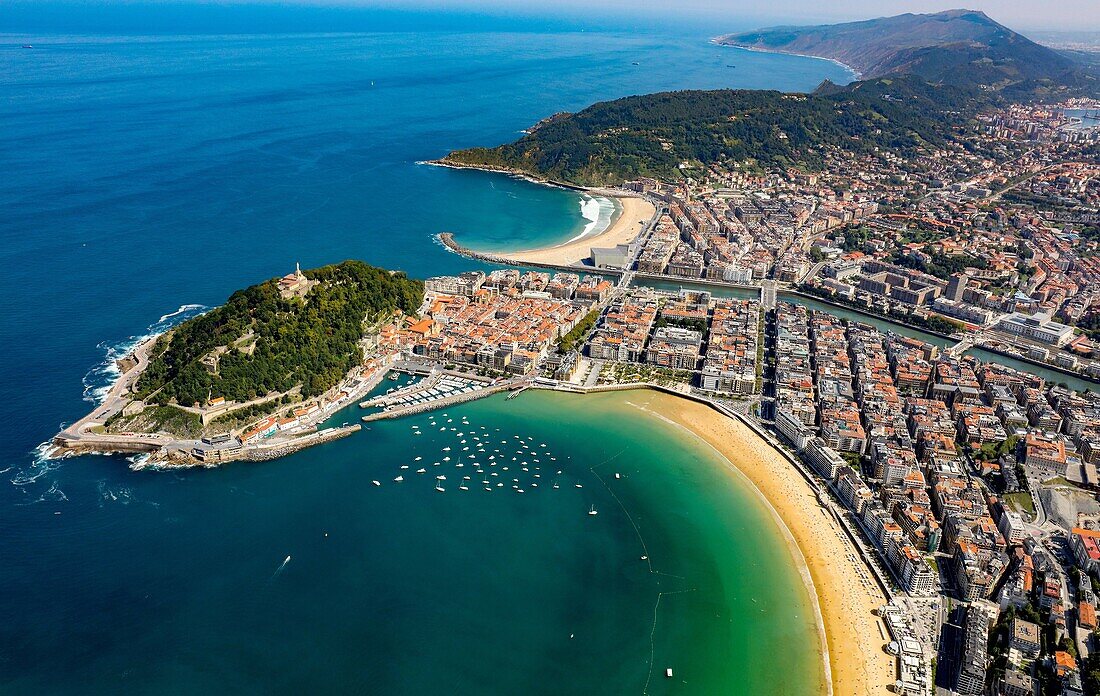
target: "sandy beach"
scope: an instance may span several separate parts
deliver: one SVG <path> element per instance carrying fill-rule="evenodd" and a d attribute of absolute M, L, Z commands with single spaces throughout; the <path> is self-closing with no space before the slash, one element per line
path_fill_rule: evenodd
<path fill-rule="evenodd" d="M 885 628 L 873 611 L 885 604 L 886 599 L 865 568 L 853 559 L 856 551 L 836 521 L 821 509 L 812 490 L 796 470 L 764 440 L 742 423 L 699 403 L 658 392 L 640 391 L 631 395 L 630 401 L 635 405 L 691 431 L 713 447 L 731 463 L 730 477 L 746 477 L 765 498 L 789 533 L 790 549 L 797 562 L 809 576 L 816 597 L 827 644 L 832 690 L 836 696 L 855 694 L 884 694 L 896 678 L 895 660 L 883 651 Z"/>
<path fill-rule="evenodd" d="M 621 207 L 621 212 L 612 224 L 601 234 L 546 248 L 511 252 L 498 253 L 498 255 L 515 261 L 569 265 L 588 258 L 592 247 L 611 247 L 621 244 L 627 244 L 639 234 L 643 226 L 655 214 L 655 207 L 645 199 L 629 197 L 616 198 Z"/>

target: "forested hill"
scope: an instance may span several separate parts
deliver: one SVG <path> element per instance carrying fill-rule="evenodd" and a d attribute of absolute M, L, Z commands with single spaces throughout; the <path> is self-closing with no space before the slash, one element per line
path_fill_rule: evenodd
<path fill-rule="evenodd" d="M 903 74 L 916 76 L 931 82 L 989 89 L 1005 89 L 1017 93 L 1061 87 L 1079 89 L 1096 86 L 1096 77 L 1091 70 L 1068 57 L 1033 41 L 996 22 L 980 11 L 950 10 L 932 14 L 907 14 L 855 22 L 817 26 L 782 26 L 719 37 L 718 43 L 742 47 L 817 56 L 837 60 L 853 67 L 866 78 Z"/>
<path fill-rule="evenodd" d="M 151 403 L 187 405 L 206 402 L 209 395 L 242 402 L 272 392 L 284 392 L 300 385 L 303 396 L 318 395 L 338 383 L 363 357 L 358 343 L 364 336 L 364 318 L 396 309 L 415 314 L 423 298 L 423 283 L 358 261 L 348 261 L 302 272 L 312 285 L 303 297 L 282 297 L 275 279 L 235 292 L 224 305 L 184 323 L 158 339 L 150 363 L 137 384 L 138 395 Z M 202 359 L 218 356 L 216 373 Z"/>
<path fill-rule="evenodd" d="M 682 91 L 630 97 L 596 104 L 574 114 L 562 114 L 543 122 L 515 143 L 492 148 L 475 148 L 453 152 L 443 161 L 451 164 L 513 170 L 541 178 L 583 185 L 608 185 L 643 175 L 671 181 L 680 178 L 682 162 L 693 166 L 724 161 L 753 163 L 761 167 L 795 166 L 813 170 L 821 167 L 823 149 L 833 146 L 859 152 L 881 147 L 904 153 L 949 138 L 951 125 L 971 96 L 968 91 L 945 86 L 936 87 L 912 78 L 860 82 L 857 88 L 845 88 L 809 95 L 753 90 Z"/>

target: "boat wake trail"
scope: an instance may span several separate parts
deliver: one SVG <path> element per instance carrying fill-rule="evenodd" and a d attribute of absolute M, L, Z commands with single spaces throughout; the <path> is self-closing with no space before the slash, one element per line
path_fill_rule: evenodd
<path fill-rule="evenodd" d="M 289 554 L 284 560 L 278 567 L 271 577 L 270 580 L 276 579 L 291 560 L 291 556 Z"/>

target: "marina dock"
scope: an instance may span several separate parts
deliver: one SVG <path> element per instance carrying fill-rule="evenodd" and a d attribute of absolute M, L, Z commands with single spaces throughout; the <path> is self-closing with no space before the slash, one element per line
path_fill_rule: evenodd
<path fill-rule="evenodd" d="M 501 382 L 496 385 L 476 387 L 470 389 L 456 390 L 449 393 L 430 396 L 393 405 L 382 411 L 370 414 L 361 418 L 365 423 L 389 418 L 398 418 L 452 406 L 490 396 L 508 390 L 516 389 L 523 382 Z"/>

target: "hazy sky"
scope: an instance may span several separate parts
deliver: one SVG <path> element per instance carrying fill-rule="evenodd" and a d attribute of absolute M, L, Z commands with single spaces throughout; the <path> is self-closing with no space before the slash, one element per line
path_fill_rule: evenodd
<path fill-rule="evenodd" d="M 442 16 L 438 10 L 506 15 L 516 19 L 555 16 L 577 28 L 607 26 L 644 31 L 647 27 L 689 23 L 697 30 L 723 33 L 777 24 L 815 24 L 874 18 L 908 12 L 931 12 L 962 7 L 981 10 L 999 22 L 1026 34 L 1030 30 L 1100 32 L 1100 0 L 336 0 L 0 0 L 0 31 L 18 31 L 21 26 L 67 24 L 110 27 L 129 23 L 137 27 L 156 22 L 158 17 L 171 17 L 173 22 L 205 17 L 214 25 L 247 17 L 277 23 L 282 16 L 307 21 L 301 11 L 312 8 L 314 29 L 357 30 L 356 16 L 380 10 L 420 9 L 428 20 Z M 606 19 L 611 16 L 619 17 L 609 24 Z"/>
<path fill-rule="evenodd" d="M 470 4 L 477 4 L 484 7 L 559 8 L 642 9 L 646 11 L 666 13 L 685 12 L 696 14 L 770 18 L 788 17 L 796 23 L 801 23 L 801 18 L 811 21 L 842 21 L 877 17 L 910 12 L 932 12 L 963 7 L 983 11 L 998 21 L 1011 27 L 1077 30 L 1100 29 L 1100 0 L 768 0 L 764 2 L 756 0 L 569 0 L 469 0 Z M 396 4 L 405 0 L 389 0 Z"/>

